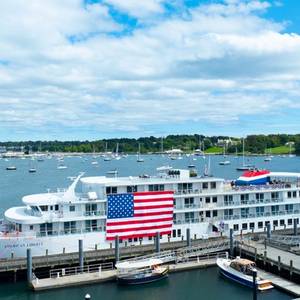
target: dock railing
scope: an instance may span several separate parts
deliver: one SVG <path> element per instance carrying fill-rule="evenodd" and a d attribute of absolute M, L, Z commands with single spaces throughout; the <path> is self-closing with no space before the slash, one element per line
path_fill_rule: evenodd
<path fill-rule="evenodd" d="M 114 268 L 112 261 L 107 263 L 86 265 L 82 267 L 78 266 L 58 269 L 54 269 L 49 271 L 49 277 L 52 278 L 56 278 L 60 277 L 71 276 L 84 273 L 101 273 L 102 271 L 106 271 L 113 270 Z"/>

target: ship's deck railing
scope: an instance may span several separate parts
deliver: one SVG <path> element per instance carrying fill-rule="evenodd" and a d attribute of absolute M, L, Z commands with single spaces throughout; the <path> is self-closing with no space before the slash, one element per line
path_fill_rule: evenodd
<path fill-rule="evenodd" d="M 51 231 L 47 231 L 37 232 L 36 235 L 37 237 L 54 236 L 64 235 L 77 234 L 81 234 L 93 232 L 104 232 L 106 227 L 104 226 L 99 226 L 97 227 L 91 227 L 83 229 L 73 229 L 71 228 L 66 230 L 54 231 L 56 230 Z"/>
<path fill-rule="evenodd" d="M 256 185 L 251 185 L 233 186 L 232 189 L 234 191 L 241 191 L 256 190 L 260 190 L 277 189 L 291 188 L 293 187 L 292 184 L 284 183 L 276 183 L 278 184 L 274 184 Z"/>
<path fill-rule="evenodd" d="M 285 210 L 285 211 L 267 212 L 258 213 L 241 215 L 224 215 L 223 220 L 229 220 L 246 219 L 253 218 L 266 217 L 279 216 L 290 215 L 299 214 L 299 210 Z"/>
<path fill-rule="evenodd" d="M 202 189 L 187 189 L 183 190 L 178 190 L 174 191 L 174 194 L 177 195 L 183 195 L 194 194 L 198 194 L 202 193 Z"/>
<path fill-rule="evenodd" d="M 85 265 L 82 267 L 78 266 L 59 269 L 54 269 L 49 271 L 50 278 L 55 278 L 69 276 L 85 273 L 100 273 L 103 271 L 113 270 L 114 269 L 112 261 L 107 263 L 97 264 Z"/>

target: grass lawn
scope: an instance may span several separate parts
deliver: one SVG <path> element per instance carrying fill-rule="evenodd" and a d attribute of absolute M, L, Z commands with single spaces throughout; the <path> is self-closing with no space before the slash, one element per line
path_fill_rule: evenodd
<path fill-rule="evenodd" d="M 221 147 L 211 147 L 207 149 L 206 148 L 205 153 L 223 153 L 223 148 Z"/>
<path fill-rule="evenodd" d="M 266 151 L 266 153 L 275 154 L 289 154 L 290 149 L 289 146 L 278 146 L 280 147 L 268 148 Z M 295 149 L 293 148 L 291 149 L 292 153 L 293 153 Z"/>

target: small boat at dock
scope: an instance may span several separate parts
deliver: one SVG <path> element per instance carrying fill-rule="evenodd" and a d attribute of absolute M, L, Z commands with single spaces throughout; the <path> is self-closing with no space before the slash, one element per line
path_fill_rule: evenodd
<path fill-rule="evenodd" d="M 256 264 L 252 261 L 247 259 L 243 259 L 239 257 L 234 258 L 236 259 L 220 258 L 217 259 L 217 264 L 219 268 L 221 274 L 225 277 L 243 285 L 249 287 L 253 288 L 253 272 L 256 271 Z M 257 288 L 259 291 L 263 291 L 274 288 L 271 281 L 267 280 L 257 277 L 256 280 Z"/>
<path fill-rule="evenodd" d="M 150 259 L 146 260 L 133 262 L 131 261 L 119 262 L 116 266 L 118 272 L 117 275 L 117 280 L 119 284 L 126 285 L 136 285 L 154 282 L 165 278 L 168 276 L 169 268 L 161 265 L 162 261 L 159 259 Z"/>

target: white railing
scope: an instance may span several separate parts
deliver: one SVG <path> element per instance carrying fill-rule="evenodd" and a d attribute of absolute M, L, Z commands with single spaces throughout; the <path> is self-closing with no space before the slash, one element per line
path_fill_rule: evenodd
<path fill-rule="evenodd" d="M 97 211 L 86 211 L 82 214 L 85 216 L 104 216 L 106 215 L 106 211 L 104 210 L 101 210 Z"/>
<path fill-rule="evenodd" d="M 99 226 L 97 227 L 93 227 L 82 229 L 69 229 L 57 231 L 53 230 L 54 231 L 47 231 L 37 232 L 36 235 L 37 237 L 54 236 L 64 235 L 77 234 L 82 234 L 92 232 L 101 232 L 105 231 L 105 226 Z"/>
<path fill-rule="evenodd" d="M 112 270 L 114 269 L 112 261 L 108 263 L 85 265 L 82 267 L 78 266 L 59 269 L 54 269 L 49 271 L 50 278 L 56 278 L 68 276 L 71 276 L 84 273 L 97 273 L 101 274 L 102 271 L 107 271 Z"/>

